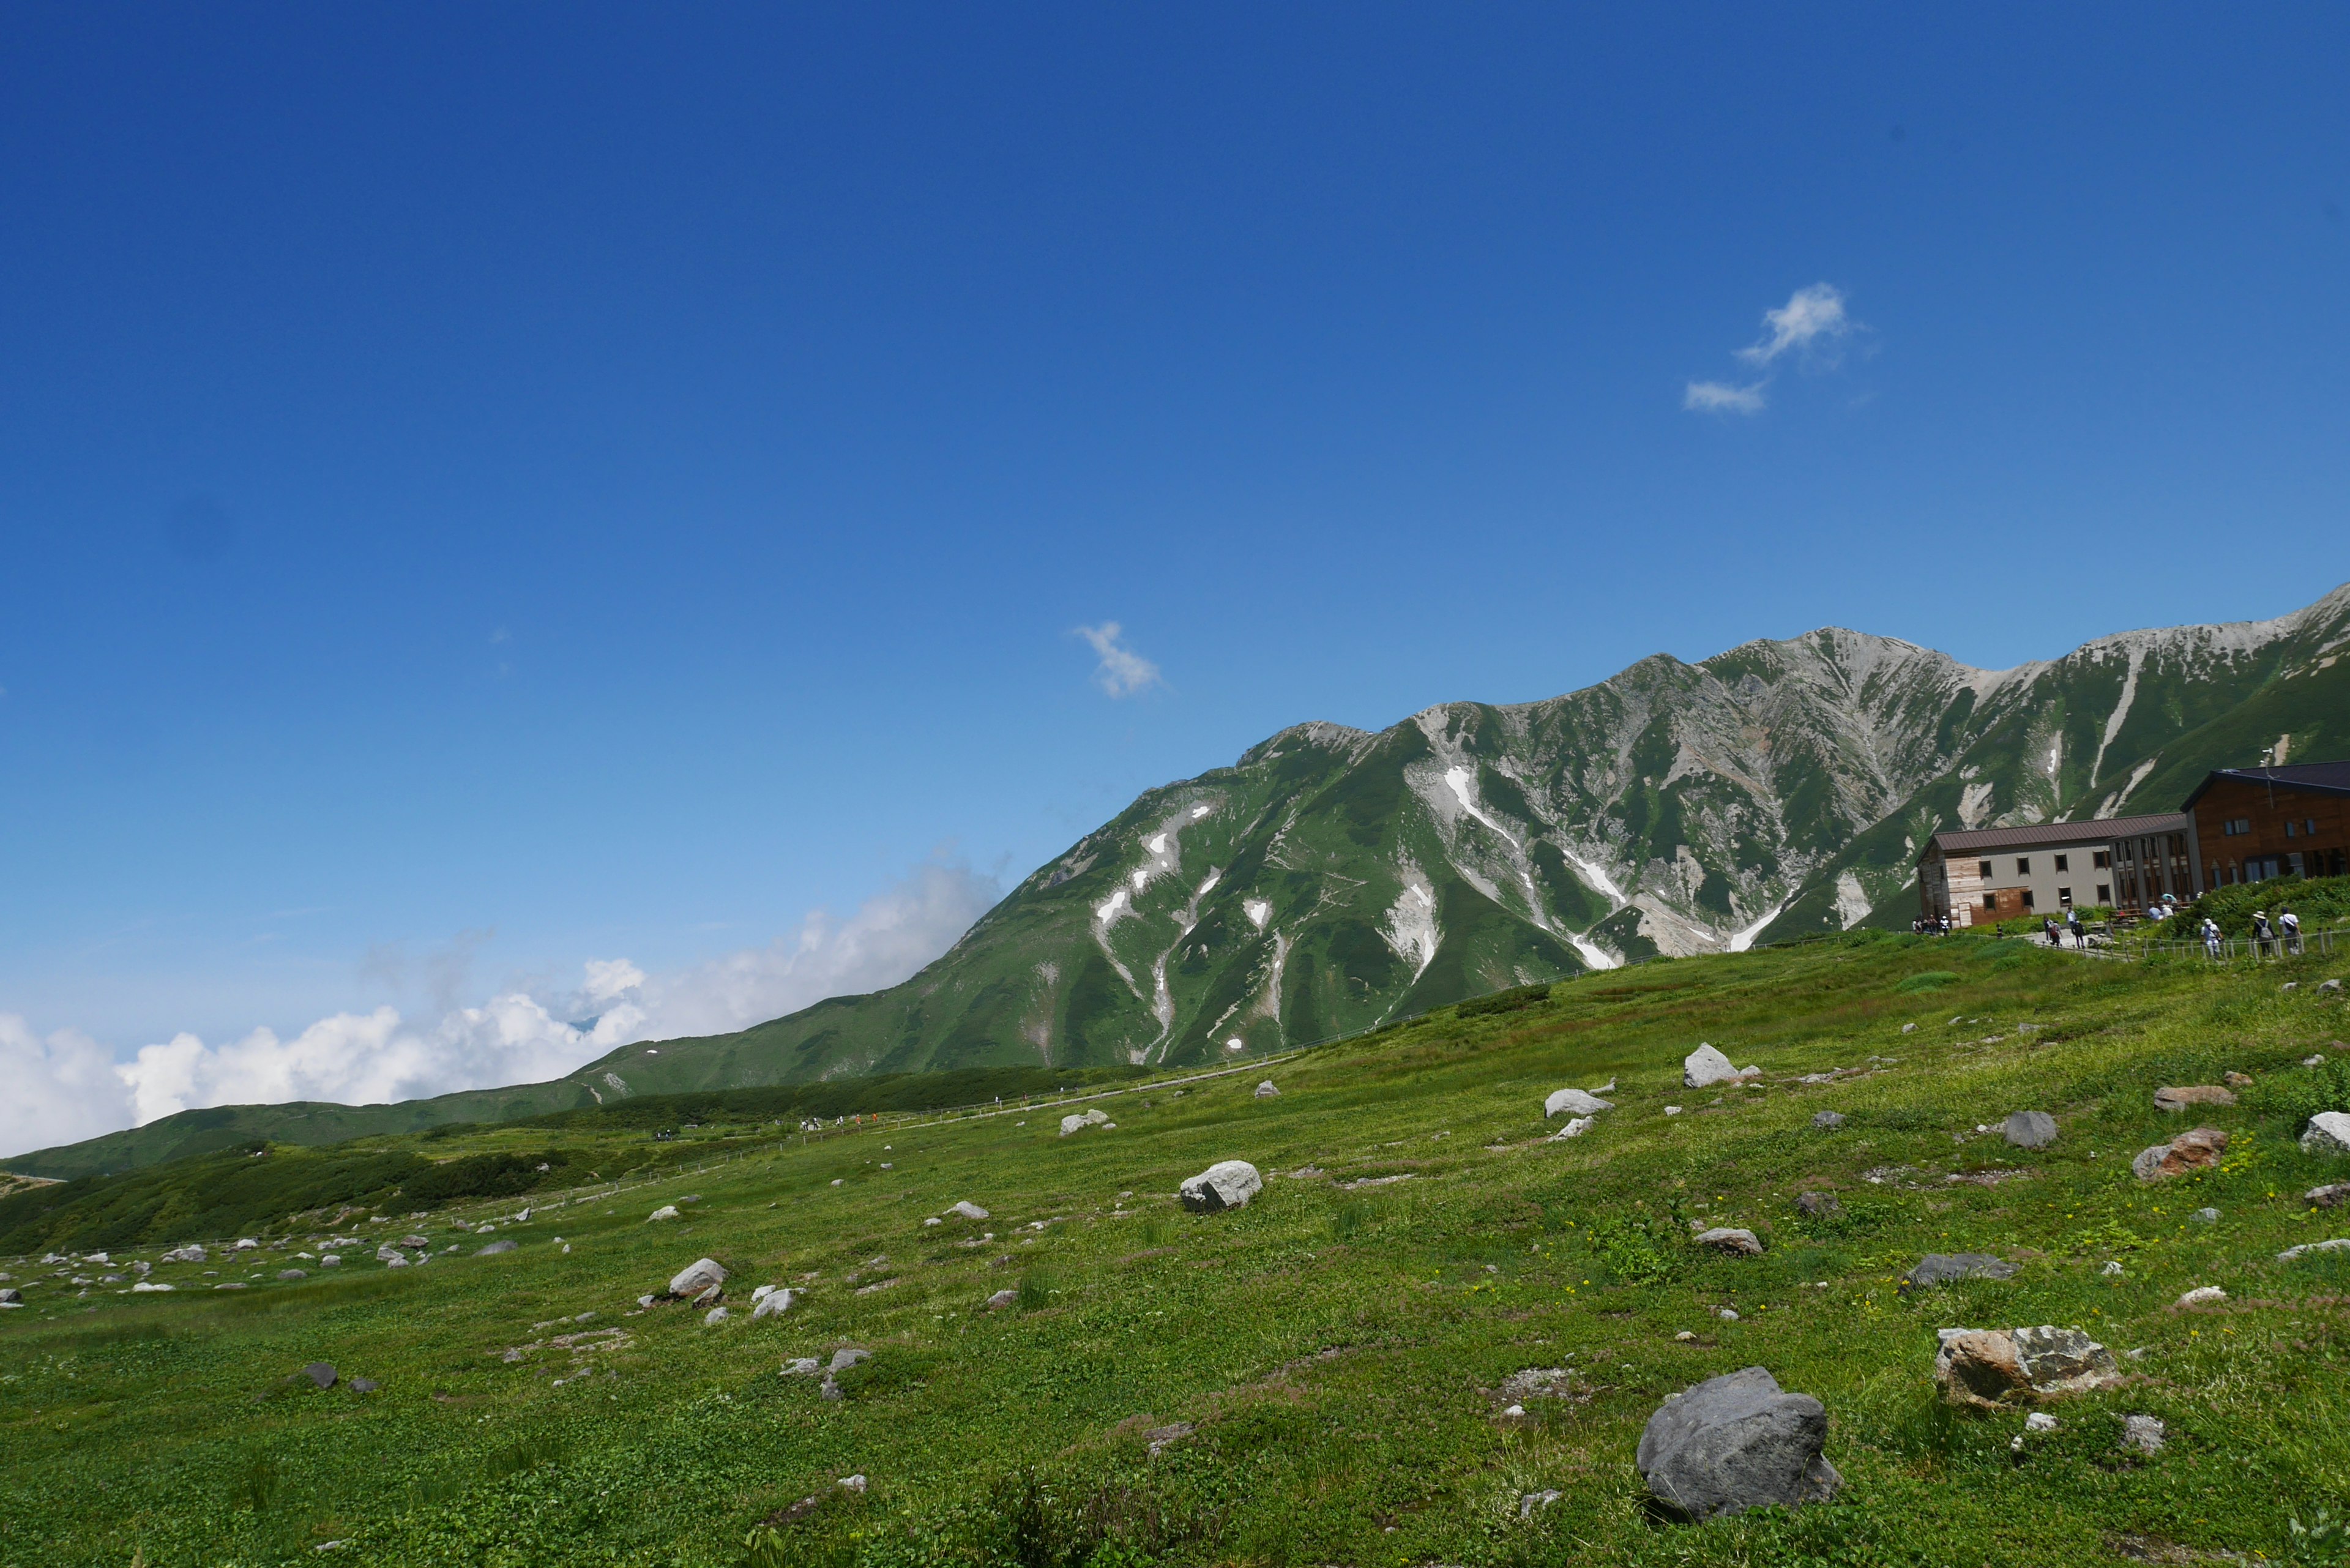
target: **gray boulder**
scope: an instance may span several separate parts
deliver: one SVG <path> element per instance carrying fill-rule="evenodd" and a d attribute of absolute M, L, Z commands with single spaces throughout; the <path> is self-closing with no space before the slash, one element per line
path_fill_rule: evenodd
<path fill-rule="evenodd" d="M 356 1377 L 349 1382 L 348 1386 L 352 1392 L 364 1395 L 377 1391 L 381 1386 L 378 1381 L 368 1377 Z"/>
<path fill-rule="evenodd" d="M 2331 1183 L 2315 1188 L 2303 1194 L 2303 1201 L 2314 1207 L 2339 1208 L 2350 1201 L 2350 1183 Z"/>
<path fill-rule="evenodd" d="M 477 1250 L 476 1256 L 496 1255 L 516 1251 L 519 1244 L 513 1241 L 501 1239 L 492 1241 Z"/>
<path fill-rule="evenodd" d="M 1064 1116 L 1060 1125 L 1060 1136 L 1067 1137 L 1091 1127 L 1109 1125 L 1109 1117 L 1098 1108 L 1090 1108 L 1084 1112 Z"/>
<path fill-rule="evenodd" d="M 339 1380 L 338 1371 L 332 1365 L 322 1362 L 309 1364 L 302 1368 L 300 1375 L 312 1382 L 315 1386 L 320 1389 L 333 1388 Z"/>
<path fill-rule="evenodd" d="M 1657 1501 L 1690 1518 L 1704 1521 L 1766 1504 L 1792 1506 L 1826 1500 L 1842 1485 L 1842 1479 L 1823 1454 L 1827 1416 L 1820 1402 L 1808 1396 L 1785 1392 L 1764 1368 L 1754 1366 L 1708 1380 L 1670 1398 L 1647 1423 L 1636 1454 L 1638 1466 Z"/>
<path fill-rule="evenodd" d="M 2011 1114 L 2002 1126 L 2002 1133 L 2007 1142 L 2013 1147 L 2034 1150 L 2043 1148 L 2054 1143 L 2057 1136 L 2057 1127 L 2054 1117 L 2047 1113 L 2039 1111 L 2018 1111 Z"/>
<path fill-rule="evenodd" d="M 1019 1292 L 1015 1289 L 1007 1288 L 999 1291 L 989 1297 L 985 1304 L 986 1310 L 993 1311 L 1005 1310 L 1016 1304 Z"/>
<path fill-rule="evenodd" d="M 789 1287 L 773 1291 L 759 1298 L 752 1314 L 754 1321 L 779 1315 L 789 1311 L 796 1299 L 798 1293 Z"/>
<path fill-rule="evenodd" d="M 2299 1141 L 2303 1152 L 2332 1156 L 2350 1155 L 2350 1113 L 2329 1111 L 2313 1116 Z"/>
<path fill-rule="evenodd" d="M 2110 1351 L 2077 1327 L 2040 1326 L 2001 1330 L 1940 1329 L 1933 1376 L 1949 1403 L 1993 1409 L 2041 1398 L 2115 1386 L 2124 1379 Z"/>
<path fill-rule="evenodd" d="M 1266 1099 L 1278 1096 L 1280 1092 L 1275 1085 L 1270 1080 L 1261 1082 L 1253 1090 L 1254 1098 Z"/>
<path fill-rule="evenodd" d="M 985 1220 L 991 1217 L 990 1211 L 968 1200 L 958 1200 L 951 1208 L 951 1212 L 970 1220 Z"/>
<path fill-rule="evenodd" d="M 2160 1087 L 2154 1094 L 2154 1104 L 2157 1108 L 2168 1112 L 2182 1112 L 2192 1106 L 2233 1106 L 2238 1102 L 2235 1094 L 2225 1086 L 2206 1085 Z"/>
<path fill-rule="evenodd" d="M 12 1287 L 0 1288 L 0 1304 L 16 1305 L 22 1303 L 21 1290 Z"/>
<path fill-rule="evenodd" d="M 1185 1208 L 1192 1212 L 1211 1213 L 1245 1206 L 1263 1189 L 1263 1179 L 1254 1166 L 1243 1160 L 1222 1160 L 1210 1167 L 1207 1170 L 1182 1182 L 1178 1194 Z"/>
<path fill-rule="evenodd" d="M 282 1282 L 290 1282 L 305 1280 L 308 1277 L 307 1271 L 297 1268 L 291 1268 L 278 1272 L 276 1278 Z M 118 1276 L 109 1276 L 109 1281 Z"/>
<path fill-rule="evenodd" d="M 1822 1110 L 1814 1116 L 1810 1124 L 1815 1129 L 1833 1130 L 1845 1125 L 1846 1119 L 1843 1114 L 1831 1110 Z"/>
<path fill-rule="evenodd" d="M 1613 1103 L 1576 1088 L 1562 1088 L 1551 1094 L 1544 1102 L 1544 1119 L 1565 1114 L 1577 1117 L 1587 1116 L 1614 1108 Z"/>
<path fill-rule="evenodd" d="M 816 1376 L 822 1371 L 822 1364 L 814 1357 L 799 1357 L 788 1362 L 779 1375 L 784 1376 Z"/>
<path fill-rule="evenodd" d="M 1684 1082 L 1686 1087 L 1695 1088 L 1710 1086 L 1721 1083 L 1739 1083 L 1750 1076 L 1759 1076 L 1760 1068 L 1738 1069 L 1721 1051 L 1703 1043 L 1684 1059 Z"/>
<path fill-rule="evenodd" d="M 1905 1293 L 1918 1289 L 1931 1288 L 1965 1279 L 2005 1280 L 2015 1274 L 2017 1266 L 1988 1254 L 1962 1253 L 1959 1254 L 1927 1254 L 1920 1262 L 1899 1279 L 1899 1289 Z"/>
<path fill-rule="evenodd" d="M 674 1299 L 698 1298 L 714 1287 L 722 1287 L 728 1277 L 727 1271 L 713 1260 L 705 1257 L 699 1260 L 673 1276 L 668 1285 L 667 1293 Z"/>
<path fill-rule="evenodd" d="M 1839 1198 L 1833 1192 L 1807 1191 L 1796 1196 L 1795 1205 L 1799 1212 L 1807 1218 L 1814 1219 L 1840 1215 L 1843 1211 Z"/>
<path fill-rule="evenodd" d="M 2141 1415 L 2131 1415 L 2124 1417 L 2125 1429 L 2121 1446 L 2149 1457 L 2160 1452 L 2166 1445 L 2167 1430 L 2165 1423 L 2158 1417 Z"/>
<path fill-rule="evenodd" d="M 1718 1227 L 1702 1231 L 1693 1238 L 1697 1244 L 1712 1248 L 1732 1256 L 1761 1256 L 1764 1249 L 1752 1231 L 1742 1228 L 1725 1228 Z"/>

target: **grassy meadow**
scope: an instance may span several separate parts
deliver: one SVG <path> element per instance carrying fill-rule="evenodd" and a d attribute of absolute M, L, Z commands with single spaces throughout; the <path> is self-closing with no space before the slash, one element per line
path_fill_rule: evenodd
<path fill-rule="evenodd" d="M 648 1164 L 645 1127 L 473 1128 L 369 1141 L 359 1153 L 446 1161 L 560 1145 L 581 1171 L 634 1168 L 617 1184 L 274 1219 L 256 1250 L 154 1266 L 172 1293 L 70 1284 L 201 1236 L 154 1237 L 97 1265 L 3 1262 L 29 1304 L 0 1316 L 0 1563 L 95 1564 L 1939 1564 L 2350 1561 L 2349 1252 L 2277 1261 L 2284 1246 L 2350 1233 L 2350 1210 L 2310 1210 L 2302 1192 L 2350 1171 L 2296 1147 L 2302 1120 L 2350 1102 L 2349 1010 L 2315 983 L 2350 966 L 2316 958 L 2239 967 L 2099 961 L 1994 940 L 1858 933 L 1803 946 L 1586 976 L 1219 1077 L 1087 1090 L 1117 1125 L 1059 1137 L 1059 1105 L 827 1129 L 730 1124 L 681 1131 Z M 1669 1392 L 1752 1364 L 1826 1404 L 1836 1501 L 1696 1526 L 1656 1515 L 1631 1460 L 1643 1423 Z M 1932 1392 L 1936 1328 L 2077 1323 L 2125 1355 L 2129 1386 L 2054 1404 L 2058 1429 L 2023 1438 L 2022 1415 L 1953 1413 Z M 2129 1157 L 2200 1121 L 2234 1139 L 2219 1169 L 2144 1187 Z M 1180 1179 L 1234 1157 L 1267 1173 L 1248 1209 L 1193 1217 L 1172 1198 Z M 1895 1277 L 1928 1251 L 1996 1252 L 2018 1273 L 1903 1296 Z M 728 1320 L 639 1299 L 705 1254 L 731 1270 Z M 1616 1107 L 1574 1141 L 1548 1141 L 1544 1096 L 1614 1081 Z M 1765 1072 L 1753 1088 L 1683 1089 L 1680 1058 L 1702 1040 Z M 2157 1085 L 2215 1083 L 2249 1074 L 2239 1104 L 2185 1119 L 2152 1107 Z M 2026 1107 L 2058 1116 L 2056 1145 L 2030 1154 L 1975 1130 Z M 1767 1251 L 1737 1260 L 1690 1244 L 1696 1224 L 1752 1228 Z M 871 1352 L 823 1391 L 785 1366 L 847 1346 Z M 374 1246 L 414 1232 L 440 1253 L 425 1267 L 385 1268 Z M 2166 1422 L 2160 1454 L 2123 1449 L 2124 1415 Z M 804 1290 L 789 1313 L 753 1322 L 752 1287 Z M 1552 1398 L 1504 1391 L 1526 1369 L 1563 1369 Z M 1841 1210 L 1806 1219 L 1794 1198 L 1832 1191 Z M 2223 1286 L 2224 1305 L 2180 1310 L 2183 1291 Z M 346 1381 L 323 1391 L 297 1374 L 323 1359 Z M 299 1259 L 342 1237 L 340 1269 Z"/>

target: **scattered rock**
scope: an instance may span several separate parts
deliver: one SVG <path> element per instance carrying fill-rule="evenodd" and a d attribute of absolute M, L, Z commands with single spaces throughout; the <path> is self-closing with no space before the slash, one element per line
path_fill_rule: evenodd
<path fill-rule="evenodd" d="M 1155 1458 L 1173 1443 L 1192 1434 L 1195 1429 L 1193 1424 L 1180 1422 L 1151 1429 L 1145 1433 L 1148 1456 Z"/>
<path fill-rule="evenodd" d="M 1089 1127 L 1109 1125 L 1109 1117 L 1097 1107 L 1063 1116 L 1060 1126 L 1060 1137 L 1070 1136 Z"/>
<path fill-rule="evenodd" d="M 985 1309 L 992 1312 L 1004 1310 L 1017 1304 L 1019 1292 L 1015 1289 L 1007 1288 L 995 1293 L 986 1300 Z"/>
<path fill-rule="evenodd" d="M 1814 1219 L 1839 1215 L 1843 1212 L 1840 1200 L 1834 1192 L 1808 1191 L 1797 1195 L 1794 1201 L 1798 1211 L 1805 1217 Z"/>
<path fill-rule="evenodd" d="M 1280 1092 L 1275 1085 L 1270 1079 L 1260 1083 L 1253 1091 L 1254 1098 L 1263 1099 L 1277 1097 Z"/>
<path fill-rule="evenodd" d="M 1613 1103 L 1576 1088 L 1562 1088 L 1551 1094 L 1544 1102 L 1544 1116 L 1546 1119 L 1564 1114 L 1585 1118 L 1614 1107 Z"/>
<path fill-rule="evenodd" d="M 868 1480 L 863 1474 L 854 1474 L 840 1480 L 836 1483 L 839 1488 L 854 1493 L 864 1493 L 868 1489 Z"/>
<path fill-rule="evenodd" d="M 152 1282 L 142 1280 L 132 1284 L 130 1288 L 133 1293 L 169 1292 L 176 1288 L 168 1282 Z M 14 1295 L 15 1292 L 8 1292 L 6 1295 Z"/>
<path fill-rule="evenodd" d="M 791 1289 L 772 1290 L 757 1299 L 752 1315 L 754 1321 L 779 1315 L 789 1311 L 795 1302 L 798 1293 Z"/>
<path fill-rule="evenodd" d="M 2004 1138 L 2011 1146 L 2035 1150 L 2048 1147 L 2055 1141 L 2058 1130 L 2054 1118 L 2047 1113 L 2039 1111 L 2016 1111 L 2005 1119 L 2002 1129 Z"/>
<path fill-rule="evenodd" d="M 2301 1148 L 2307 1153 L 2335 1156 L 2350 1155 L 2350 1113 L 2328 1110 L 2313 1116 L 2299 1140 Z"/>
<path fill-rule="evenodd" d="M 198 1244 L 190 1244 L 161 1254 L 160 1261 L 163 1262 L 204 1262 L 207 1255 L 204 1248 Z"/>
<path fill-rule="evenodd" d="M 1763 1251 L 1762 1244 L 1752 1231 L 1742 1228 L 1716 1227 L 1700 1231 L 1693 1239 L 1696 1244 L 1714 1248 L 1727 1254 L 1738 1256 L 1761 1256 Z"/>
<path fill-rule="evenodd" d="M 1648 1420 L 1636 1459 L 1652 1494 L 1662 1503 L 1696 1521 L 1712 1520 L 1758 1506 L 1795 1505 L 1829 1499 L 1843 1481 L 1823 1453 L 1827 1415 L 1818 1399 L 1783 1391 L 1765 1368 L 1754 1366 L 1708 1380 L 1670 1398 Z"/>
<path fill-rule="evenodd" d="M 705 1257 L 699 1260 L 673 1276 L 669 1282 L 666 1293 L 673 1299 L 699 1298 L 712 1287 L 722 1287 L 728 1277 L 727 1271 L 713 1260 Z"/>
<path fill-rule="evenodd" d="M 318 1389 L 328 1389 L 334 1387 L 339 1380 L 338 1371 L 332 1365 L 322 1362 L 308 1364 L 301 1369 L 300 1376 L 307 1378 Z"/>
<path fill-rule="evenodd" d="M 1823 1110 L 1814 1114 L 1811 1120 L 1811 1126 L 1815 1129 L 1831 1130 L 1844 1127 L 1846 1118 L 1843 1114 L 1831 1110 Z"/>
<path fill-rule="evenodd" d="M 1674 1337 L 1677 1342 L 1685 1343 L 1694 1342 L 1698 1337 L 1692 1331 L 1683 1330 L 1676 1333 Z"/>
<path fill-rule="evenodd" d="M 871 1352 L 860 1347 L 844 1346 L 836 1351 L 827 1369 L 827 1373 L 836 1375 L 863 1362 L 871 1359 Z"/>
<path fill-rule="evenodd" d="M 1914 1033 L 1918 1026 L 1913 1022 L 1904 1023 L 1901 1032 L 1905 1034 Z"/>
<path fill-rule="evenodd" d="M 705 1325 L 712 1325 L 726 1321 L 731 1315 L 730 1310 L 723 1305 L 712 1307 L 704 1315 Z"/>
<path fill-rule="evenodd" d="M 363 1395 L 378 1391 L 381 1385 L 376 1380 L 366 1377 L 356 1377 L 351 1380 L 348 1386 L 352 1392 Z"/>
<path fill-rule="evenodd" d="M 1971 1253 L 1950 1254 L 1929 1253 L 1913 1269 L 1900 1277 L 1899 1289 L 1904 1293 L 1918 1289 L 1931 1288 L 1965 1279 L 2005 1280 L 2015 1274 L 2018 1267 L 1993 1255 Z"/>
<path fill-rule="evenodd" d="M 970 1220 L 985 1220 L 991 1218 L 990 1211 L 967 1200 L 960 1200 L 951 1206 L 951 1212 Z"/>
<path fill-rule="evenodd" d="M 2340 978 L 2324 980 L 2315 987 L 2319 993 L 2341 993 L 2344 989 L 2344 982 Z"/>
<path fill-rule="evenodd" d="M 1736 1322 L 1741 1321 L 1740 1315 L 1733 1308 L 1724 1307 L 1717 1310 L 1716 1314 L 1720 1319 L 1729 1322 Z"/>
<path fill-rule="evenodd" d="M 2233 1091 L 2220 1085 L 2189 1085 L 2158 1087 L 2153 1096 L 2156 1108 L 2168 1112 L 2181 1112 L 2192 1106 L 2232 1106 L 2238 1102 Z"/>
<path fill-rule="evenodd" d="M 278 1272 L 276 1278 L 282 1282 L 292 1282 L 304 1280 L 308 1277 L 307 1271 L 298 1268 L 291 1268 Z"/>
<path fill-rule="evenodd" d="M 2132 1173 L 2142 1181 L 2163 1179 L 2215 1165 L 2228 1147 L 2229 1136 L 2222 1130 L 2199 1127 L 2172 1139 L 2168 1144 L 2153 1146 L 2140 1152 L 2132 1161 Z"/>
<path fill-rule="evenodd" d="M 320 1268 L 335 1268 L 340 1266 L 342 1260 L 339 1254 L 323 1254 L 317 1261 Z"/>
<path fill-rule="evenodd" d="M 2190 1219 L 2205 1224 L 2216 1224 L 2221 1217 L 2219 1209 L 2207 1207 L 2191 1212 Z"/>
<path fill-rule="evenodd" d="M 1572 1118 L 1555 1134 L 1547 1141 L 1562 1141 L 1578 1137 L 1596 1125 L 1596 1117 L 1586 1116 Z"/>
<path fill-rule="evenodd" d="M 1518 1507 L 1518 1516 L 1522 1521 L 1530 1519 L 1538 1509 L 1545 1509 L 1560 1499 L 1564 1494 L 1555 1489 L 1523 1493 Z"/>
<path fill-rule="evenodd" d="M 2160 1452 L 2167 1443 L 2167 1428 L 2165 1423 L 2158 1417 L 2141 1415 L 2130 1415 L 2124 1417 L 2125 1430 L 2121 1446 L 2150 1457 Z"/>
<path fill-rule="evenodd" d="M 2314 1207 L 2337 1208 L 2350 1200 L 2350 1183 L 2333 1183 L 2312 1189 L 2303 1195 L 2303 1201 Z"/>
<path fill-rule="evenodd" d="M 2123 1378 L 2110 1352 L 2078 1328 L 2044 1325 L 2002 1330 L 1940 1329 L 1933 1376 L 1950 1403 L 1987 1408 L 2116 1386 Z"/>
<path fill-rule="evenodd" d="M 2298 1244 L 2278 1253 L 2279 1262 L 2289 1262 L 2309 1253 L 2345 1251 L 2350 1251 L 2350 1237 L 2315 1242 Z"/>
<path fill-rule="evenodd" d="M 814 1376 L 821 1372 L 821 1363 L 816 1358 L 804 1357 L 793 1359 L 785 1365 L 779 1375 L 784 1376 Z"/>
<path fill-rule="evenodd" d="M 2124 1275 L 2125 1272 L 2121 1263 L 2117 1261 L 2109 1261 L 2101 1267 L 2100 1272 L 2102 1276 L 2116 1277 Z"/>
<path fill-rule="evenodd" d="M 677 1220 L 681 1218 L 680 1210 L 674 1204 L 661 1206 L 651 1212 L 648 1217 L 648 1222 Z"/>
<path fill-rule="evenodd" d="M 1760 1068 L 1751 1067 L 1742 1070 L 1734 1066 L 1727 1056 L 1709 1044 L 1702 1044 L 1684 1060 L 1684 1084 L 1686 1087 L 1698 1088 L 1722 1083 L 1742 1083 L 1748 1076 L 1760 1076 Z"/>
<path fill-rule="evenodd" d="M 2056 1417 L 2045 1412 L 2033 1412 L 2026 1417 L 2024 1425 L 2026 1431 L 2039 1433 L 2054 1432 L 2058 1429 L 2058 1422 Z"/>
<path fill-rule="evenodd" d="M 486 1256 L 501 1254 L 517 1250 L 518 1243 L 511 1240 L 500 1240 L 492 1241 L 477 1250 L 475 1256 Z"/>
<path fill-rule="evenodd" d="M 2230 1087 L 2240 1088 L 2249 1086 L 2253 1084 L 2254 1079 L 2250 1075 L 2236 1070 L 2228 1070 L 2223 1075 L 2223 1082 Z"/>
<path fill-rule="evenodd" d="M 1210 1167 L 1207 1170 L 1181 1182 L 1178 1194 L 1185 1208 L 1192 1212 L 1211 1213 L 1245 1206 L 1263 1188 L 1261 1175 L 1253 1166 L 1243 1160 L 1222 1160 Z"/>

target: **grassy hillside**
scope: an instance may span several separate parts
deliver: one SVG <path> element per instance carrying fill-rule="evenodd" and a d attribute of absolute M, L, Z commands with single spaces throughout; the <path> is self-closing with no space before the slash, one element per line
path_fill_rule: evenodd
<path fill-rule="evenodd" d="M 2350 1020 L 2318 961 L 2230 969 L 2090 962 L 2011 942 L 1854 933 L 1804 948 L 1657 964 L 1473 1005 L 1277 1065 L 1278 1097 L 1254 1098 L 1257 1073 L 1098 1092 L 1117 1126 L 1059 1137 L 1056 1106 L 827 1131 L 684 1128 L 632 1182 L 537 1195 L 506 1256 L 471 1256 L 519 1198 L 344 1218 L 338 1271 L 316 1266 L 327 1226 L 309 1219 L 257 1229 L 261 1251 L 154 1268 L 176 1291 L 130 1296 L 101 1278 L 157 1248 L 64 1265 L 5 1264 L 31 1304 L 0 1314 L 0 1507 L 8 1563 L 1027 1564 L 2103 1563 L 2227 1552 L 2339 1563 L 2343 1543 L 2292 1540 L 2350 1492 L 2345 1254 L 2280 1263 L 2282 1246 L 2350 1231 L 2342 1210 L 2309 1211 L 2299 1193 L 2350 1173 L 2294 1146 L 2308 1113 L 2350 1101 Z M 1643 1421 L 1671 1391 L 1750 1364 L 1826 1403 L 1836 1502 L 1696 1528 L 1651 1516 L 1630 1459 Z M 1937 1326 L 2082 1324 L 2132 1358 L 2130 1386 L 2056 1405 L 2057 1431 L 2023 1439 L 2022 1417 L 1947 1412 L 1928 1381 Z M 2150 1189 L 2129 1177 L 2128 1156 L 2186 1125 L 2152 1108 L 2153 1086 L 2251 1074 L 2241 1102 L 2201 1116 L 2235 1138 L 2220 1168 Z M 1234 1156 L 1267 1170 L 1263 1195 L 1238 1213 L 1186 1216 L 1170 1196 L 1180 1179 Z M 550 1147 L 550 1129 L 500 1127 L 370 1145 L 377 1156 L 472 1157 Z M 1893 1278 L 1927 1250 L 1998 1252 L 2021 1272 L 1904 1298 Z M 730 1322 L 637 1299 L 703 1254 L 733 1268 Z M 1617 1107 L 1574 1142 L 1544 1142 L 1544 1095 L 1615 1080 Z M 1683 1090 L 1679 1061 L 1701 1038 L 1766 1071 L 1754 1089 Z M 651 1147 L 645 1128 L 577 1123 L 552 1140 L 586 1161 Z M 1974 1131 L 2020 1107 L 2054 1111 L 2060 1141 L 2034 1155 Z M 847 1345 L 871 1351 L 828 1401 L 785 1364 Z M 1528 1368 L 1565 1368 L 1567 1395 L 1503 1416 L 1504 1379 Z M 1739 1261 L 1692 1247 L 1693 1222 L 1749 1226 L 1768 1251 Z M 419 1269 L 374 1263 L 374 1243 L 414 1231 L 454 1251 Z M 2151 1459 L 2120 1450 L 2123 1414 L 2159 1416 L 2170 1443 Z M 749 1321 L 749 1287 L 773 1282 L 808 1293 L 783 1317 Z M 291 1376 L 319 1358 L 381 1390 L 317 1389 Z M 1806 1220 L 1793 1199 L 1834 1191 L 1843 1211 Z M 2171 1304 L 2203 1283 L 2229 1291 L 2217 1310 Z"/>

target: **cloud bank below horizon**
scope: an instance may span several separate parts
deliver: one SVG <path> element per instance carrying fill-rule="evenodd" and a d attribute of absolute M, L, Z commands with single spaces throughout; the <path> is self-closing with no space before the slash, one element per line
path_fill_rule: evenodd
<path fill-rule="evenodd" d="M 588 960 L 577 992 L 541 998 L 518 989 L 412 1023 L 390 1006 L 323 1017 L 287 1039 L 265 1026 L 216 1046 L 188 1032 L 140 1048 L 125 1061 L 87 1033 L 69 1028 L 39 1034 L 20 1015 L 0 1012 L 0 1077 L 12 1090 L 0 1103 L 0 1148 L 16 1154 L 74 1142 L 195 1107 L 305 1100 L 368 1105 L 559 1077 L 622 1044 L 729 1032 L 795 1012 L 827 997 L 882 989 L 904 980 L 948 950 L 999 897 L 997 882 L 965 867 L 933 861 L 868 899 L 844 921 L 819 909 L 775 941 L 671 972 L 650 975 L 627 958 Z"/>

